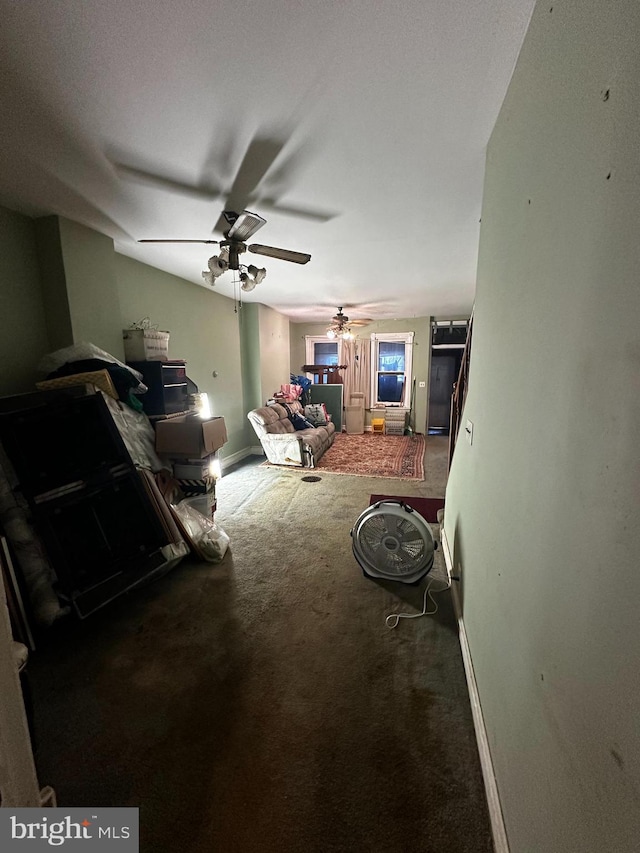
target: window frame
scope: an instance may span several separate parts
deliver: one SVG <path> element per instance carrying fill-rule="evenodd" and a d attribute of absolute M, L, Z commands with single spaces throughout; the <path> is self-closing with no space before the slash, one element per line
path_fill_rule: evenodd
<path fill-rule="evenodd" d="M 315 364 L 314 357 L 314 345 L 317 343 L 337 343 L 337 365 L 341 364 L 342 348 L 342 341 L 339 339 L 333 339 L 329 338 L 325 335 L 305 335 L 305 364 Z M 313 381 L 314 377 L 310 372 L 305 375 Z"/>
<path fill-rule="evenodd" d="M 414 338 L 414 332 L 380 332 L 371 334 L 371 405 L 372 409 L 377 407 L 409 409 L 411 401 L 412 375 L 412 358 Z M 405 346 L 405 368 L 403 372 L 405 377 L 402 402 L 398 403 L 391 403 L 378 400 L 378 376 L 385 373 L 378 370 L 379 358 L 379 343 L 397 343 L 402 341 Z"/>

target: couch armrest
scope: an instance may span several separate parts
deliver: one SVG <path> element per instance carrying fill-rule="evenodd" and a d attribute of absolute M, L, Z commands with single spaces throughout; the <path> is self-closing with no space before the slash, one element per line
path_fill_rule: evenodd
<path fill-rule="evenodd" d="M 303 466 L 304 462 L 304 451 L 302 438 L 298 435 L 289 433 L 285 434 L 267 434 L 261 435 L 260 440 L 265 451 L 268 461 L 274 464 Z"/>

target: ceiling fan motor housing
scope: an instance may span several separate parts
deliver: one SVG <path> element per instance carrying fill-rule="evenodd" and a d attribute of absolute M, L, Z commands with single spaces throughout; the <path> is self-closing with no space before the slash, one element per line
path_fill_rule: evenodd
<path fill-rule="evenodd" d="M 375 578 L 397 581 L 407 584 L 416 584 L 432 569 L 437 545 L 429 524 L 419 513 L 402 501 L 384 500 L 371 505 L 361 513 L 351 531 L 353 552 L 365 575 Z"/>

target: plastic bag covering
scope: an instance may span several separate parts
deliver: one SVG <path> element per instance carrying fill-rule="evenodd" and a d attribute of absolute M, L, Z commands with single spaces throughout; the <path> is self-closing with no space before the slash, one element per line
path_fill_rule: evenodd
<path fill-rule="evenodd" d="M 328 419 L 326 407 L 324 403 L 318 404 L 309 404 L 304 407 L 304 416 L 315 426 L 321 426 L 326 424 Z"/>
<path fill-rule="evenodd" d="M 139 385 L 134 389 L 134 393 L 144 393 L 148 390 L 142 381 L 143 377 L 141 373 L 120 361 L 105 351 L 88 342 L 80 342 L 68 347 L 57 350 L 44 356 L 38 365 L 38 371 L 47 376 L 53 373 L 64 365 L 70 362 L 98 359 L 115 364 L 131 372 L 138 381 Z"/>
<path fill-rule="evenodd" d="M 196 547 L 198 553 L 207 561 L 216 563 L 222 560 L 227 550 L 230 541 L 228 536 L 222 528 L 210 519 L 203 515 L 184 500 L 171 508 L 179 518 L 183 526 Z"/>
<path fill-rule="evenodd" d="M 149 469 L 156 473 L 166 467 L 155 452 L 155 432 L 149 419 L 144 412 L 139 412 L 103 394 L 106 403 L 128 451 L 136 467 Z"/>
<path fill-rule="evenodd" d="M 302 394 L 302 387 L 294 384 L 289 383 L 287 384 L 281 384 L 280 391 L 274 394 L 274 398 L 279 399 L 277 398 L 283 399 L 287 402 L 292 402 L 297 401 Z"/>
<path fill-rule="evenodd" d="M 17 503 L 16 496 L 18 492 L 13 490 L 18 482 L 11 465 L 0 445 L 0 524 L 6 537 L 12 546 L 26 586 L 31 605 L 33 618 L 38 625 L 48 627 L 58 618 L 68 612 L 68 608 L 62 607 L 54 590 L 55 574 L 48 560 L 43 546 L 27 516 L 27 509 Z"/>

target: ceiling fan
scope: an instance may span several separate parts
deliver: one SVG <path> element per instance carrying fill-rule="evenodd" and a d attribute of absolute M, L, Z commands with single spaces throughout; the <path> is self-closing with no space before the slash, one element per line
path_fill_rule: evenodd
<path fill-rule="evenodd" d="M 110 149 L 108 156 L 117 174 L 129 181 L 170 192 L 180 196 L 208 201 L 221 200 L 221 206 L 228 211 L 240 211 L 255 205 L 279 214 L 325 223 L 339 214 L 333 211 L 283 203 L 283 198 L 291 188 L 309 152 L 309 142 L 292 148 L 290 135 L 283 130 L 278 133 L 263 128 L 251 138 L 241 157 L 231 182 L 221 179 L 220 175 L 229 173 L 240 153 L 238 140 L 239 132 L 230 130 L 226 140 L 217 134 L 201 173 L 196 179 L 186 180 L 180 171 L 159 172 L 155 165 L 135 154 L 117 149 Z M 224 214 L 221 214 L 213 230 L 224 231 L 226 225 Z"/>
<path fill-rule="evenodd" d="M 239 271 L 242 290 L 250 291 L 266 277 L 266 268 L 259 269 L 253 265 L 246 266 L 240 263 L 240 255 L 247 251 L 261 255 L 300 264 L 306 264 L 312 258 L 310 254 L 259 244 L 247 245 L 245 241 L 251 238 L 267 221 L 256 213 L 244 210 L 239 213 L 231 210 L 224 210 L 222 216 L 228 227 L 224 232 L 224 239 L 220 241 L 205 239 L 141 239 L 138 243 L 193 243 L 216 244 L 221 247 L 220 253 L 211 257 L 208 262 L 208 270 L 202 272 L 202 276 L 207 283 L 214 286 L 217 278 L 229 269 Z"/>
<path fill-rule="evenodd" d="M 342 307 L 339 307 L 337 314 L 332 317 L 331 325 L 327 328 L 327 337 L 334 338 L 350 339 L 354 337 L 350 327 L 360 327 L 368 325 L 373 320 L 369 319 L 351 320 L 343 312 Z"/>

